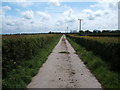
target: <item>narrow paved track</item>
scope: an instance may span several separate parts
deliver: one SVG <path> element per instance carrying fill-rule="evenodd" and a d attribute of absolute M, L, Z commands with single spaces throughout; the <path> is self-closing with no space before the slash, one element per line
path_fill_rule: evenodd
<path fill-rule="evenodd" d="M 28 88 L 101 88 L 101 85 L 97 80 L 90 72 L 83 63 L 78 56 L 79 55 L 76 55 L 74 50 L 66 39 L 64 35 L 63 35 L 60 40 L 58 44 L 56 46 L 52 52 L 49 56 L 46 62 L 40 69 L 38 73 L 35 77 L 32 78 L 32 82 L 28 85 Z"/>

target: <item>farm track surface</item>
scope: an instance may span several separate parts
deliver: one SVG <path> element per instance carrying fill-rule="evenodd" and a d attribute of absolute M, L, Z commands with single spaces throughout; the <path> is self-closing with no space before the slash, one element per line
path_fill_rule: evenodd
<path fill-rule="evenodd" d="M 69 43 L 66 38 L 64 34 L 56 46 L 53 50 L 51 54 L 49 55 L 47 60 L 40 69 L 38 73 L 34 78 L 33 76 L 31 83 L 26 87 L 29 88 L 101 88 L 101 84 L 98 81 L 91 73 L 84 64 L 75 52 L 75 51 Z"/>

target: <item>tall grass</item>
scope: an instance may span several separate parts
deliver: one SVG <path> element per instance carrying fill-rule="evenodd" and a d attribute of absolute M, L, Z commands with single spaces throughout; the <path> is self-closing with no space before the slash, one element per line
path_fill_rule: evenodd
<path fill-rule="evenodd" d="M 97 56 L 91 51 L 86 50 L 86 48 L 85 48 L 79 44 L 78 44 L 74 41 L 73 40 L 73 39 L 67 37 L 67 38 L 71 44 L 74 48 L 77 53 L 83 61 L 91 71 L 101 84 L 102 86 L 105 90 L 110 90 L 108 89 L 112 90 L 109 88 L 113 88 L 113 90 L 116 89 L 114 90 L 119 90 L 120 86 L 120 73 L 118 72 L 114 72 L 109 69 L 109 67 L 108 63 L 107 63 L 101 58 Z"/>
<path fill-rule="evenodd" d="M 120 72 L 120 62 L 119 64 L 120 57 L 119 52 L 120 54 L 120 42 L 118 42 L 118 38 L 116 37 L 95 37 L 81 36 L 77 36 L 69 35 L 67 36 L 78 44 L 86 48 L 87 50 L 92 51 L 93 51 L 94 54 L 101 57 L 102 59 L 108 63 L 109 63 L 110 69 L 114 71 Z"/>
<path fill-rule="evenodd" d="M 15 36 L 3 36 L 2 55 L 3 53 L 2 57 L 3 69 L 2 67 L 3 74 L 3 78 L 2 82 L 3 84 L 3 88 L 25 88 L 29 82 L 30 82 L 32 77 L 37 73 L 40 67 L 45 61 L 52 50 L 57 43 L 61 35 L 19 35 Z"/>

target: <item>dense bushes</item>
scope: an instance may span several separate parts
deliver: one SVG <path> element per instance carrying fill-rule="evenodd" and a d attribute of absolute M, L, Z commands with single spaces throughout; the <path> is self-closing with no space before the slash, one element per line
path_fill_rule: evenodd
<path fill-rule="evenodd" d="M 120 69 L 120 62 L 119 64 L 120 56 L 119 57 L 120 49 L 120 43 L 116 43 L 106 42 L 101 42 L 97 40 L 84 38 L 86 36 L 80 37 L 69 35 L 67 35 L 67 36 L 78 44 L 79 44 L 84 47 L 88 50 L 94 51 L 93 52 L 94 54 L 99 56 L 104 60 L 109 63 L 111 69 L 115 71 L 120 71 L 119 67 Z"/>
<path fill-rule="evenodd" d="M 25 87 L 27 84 L 25 83 L 29 83 L 31 79 L 31 77 L 35 75 L 40 66 L 44 63 L 48 55 L 51 51 L 52 49 L 58 41 L 61 35 L 18 35 L 14 36 L 12 35 L 10 36 L 3 36 L 2 43 L 3 43 L 2 48 L 2 65 L 3 83 L 3 87 L 6 88 L 6 87 L 19 88 L 17 87 L 21 88 Z"/>

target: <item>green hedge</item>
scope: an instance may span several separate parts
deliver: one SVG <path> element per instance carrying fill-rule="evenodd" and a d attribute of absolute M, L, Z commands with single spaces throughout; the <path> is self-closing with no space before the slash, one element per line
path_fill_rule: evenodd
<path fill-rule="evenodd" d="M 3 88 L 25 88 L 26 86 L 30 81 L 33 75 L 34 76 L 36 74 L 42 64 L 43 63 L 44 63 L 47 58 L 47 57 L 60 38 L 61 35 L 30 35 L 22 36 L 18 35 L 16 36 L 3 36 L 2 43 L 2 74 L 3 74 L 2 78 L 3 84 Z"/>
<path fill-rule="evenodd" d="M 119 54 L 120 52 L 120 43 L 108 43 L 110 42 L 103 43 L 93 40 L 83 38 L 79 37 L 78 37 L 67 35 L 67 37 L 68 37 L 74 41 L 78 44 L 84 47 L 88 50 L 93 51 L 94 54 L 101 57 L 102 59 L 109 63 L 110 67 L 111 70 L 116 71 L 120 71 L 120 68 L 119 70 L 120 66 L 120 62 L 119 64 L 120 58 Z"/>

